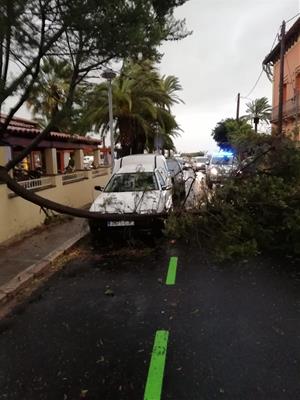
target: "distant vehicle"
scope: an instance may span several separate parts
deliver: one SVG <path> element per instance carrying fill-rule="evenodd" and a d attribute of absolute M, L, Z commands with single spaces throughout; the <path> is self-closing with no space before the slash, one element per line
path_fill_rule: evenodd
<path fill-rule="evenodd" d="M 183 169 L 184 170 L 192 169 L 193 167 L 193 165 L 191 161 L 184 160 Z"/>
<path fill-rule="evenodd" d="M 124 214 L 124 220 L 120 221 L 105 220 L 89 220 L 90 230 L 94 234 L 104 230 L 128 227 L 132 227 L 140 229 L 149 229 L 158 230 L 163 227 L 163 221 L 159 215 L 170 212 L 172 205 L 172 186 L 171 179 L 163 163 L 159 162 L 164 160 L 154 158 L 163 156 L 147 157 L 142 157 L 145 155 L 124 157 L 122 162 L 118 162 L 114 170 L 115 172 L 104 189 L 96 186 L 95 189 L 102 191 L 93 203 L 90 209 L 91 212 L 99 212 L 105 214 Z M 126 216 L 131 214 L 142 214 L 146 218 L 136 221 L 126 220 Z M 139 162 L 136 164 L 132 163 L 130 157 L 134 157 Z M 159 217 L 155 220 L 149 217 Z"/>
<path fill-rule="evenodd" d="M 182 198 L 185 194 L 185 183 L 183 169 L 180 163 L 177 159 L 173 158 L 168 158 L 166 161 L 171 177 L 173 185 L 173 191 L 174 197 Z"/>
<path fill-rule="evenodd" d="M 248 157 L 244 159 L 240 162 L 236 171 L 236 175 L 252 175 L 256 173 L 257 171 L 256 161 L 256 157 L 254 156 L 248 156 Z"/>
<path fill-rule="evenodd" d="M 199 156 L 194 158 L 194 166 L 196 171 L 206 172 L 207 163 L 209 162 L 209 158 L 205 156 Z"/>
<path fill-rule="evenodd" d="M 84 156 L 83 163 L 84 161 L 84 168 L 87 169 L 93 168 L 92 167 L 94 161 L 94 157 L 92 156 Z"/>
<path fill-rule="evenodd" d="M 220 152 L 213 154 L 209 164 L 206 170 L 206 182 L 208 187 L 211 189 L 214 183 L 222 183 L 227 178 L 232 175 L 237 168 L 237 164 L 236 159 L 233 153 L 229 152 L 220 151 Z"/>

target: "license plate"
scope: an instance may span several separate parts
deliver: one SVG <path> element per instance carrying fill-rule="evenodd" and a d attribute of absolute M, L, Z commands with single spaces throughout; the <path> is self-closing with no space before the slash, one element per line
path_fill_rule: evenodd
<path fill-rule="evenodd" d="M 130 226 L 134 226 L 135 224 L 135 222 L 133 221 L 108 221 L 107 224 L 108 227 L 117 227 Z"/>

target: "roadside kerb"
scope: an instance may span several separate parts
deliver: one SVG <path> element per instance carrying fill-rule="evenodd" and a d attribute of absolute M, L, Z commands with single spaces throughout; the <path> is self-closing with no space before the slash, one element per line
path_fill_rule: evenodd
<path fill-rule="evenodd" d="M 46 272 L 51 266 L 54 261 L 68 250 L 77 242 L 85 236 L 88 232 L 88 228 L 83 228 L 81 232 L 76 235 L 65 242 L 53 251 L 36 263 L 33 264 L 17 275 L 5 284 L 0 287 L 0 305 L 4 304 L 8 301 L 15 297 L 18 292 L 23 289 L 27 286 L 36 278 L 40 276 Z"/>

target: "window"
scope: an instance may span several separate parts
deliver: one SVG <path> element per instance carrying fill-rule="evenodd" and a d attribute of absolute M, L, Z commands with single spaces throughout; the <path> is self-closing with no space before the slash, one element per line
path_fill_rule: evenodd
<path fill-rule="evenodd" d="M 163 178 L 160 172 L 158 171 L 157 170 L 157 174 L 159 182 L 161 187 L 166 186 L 165 180 Z"/>
<path fill-rule="evenodd" d="M 299 94 L 300 94 L 300 72 L 299 72 L 296 77 L 296 93 Z"/>
<path fill-rule="evenodd" d="M 232 165 L 234 161 L 233 156 L 234 155 L 217 155 L 219 156 L 214 156 L 211 161 L 211 164 L 218 165 Z"/>
<path fill-rule="evenodd" d="M 117 174 L 113 176 L 105 189 L 105 192 L 124 192 L 143 191 L 147 191 L 158 190 L 158 186 L 157 183 L 156 178 L 153 172 L 148 173 L 146 172 L 140 172 L 136 173 L 129 173 Z"/>

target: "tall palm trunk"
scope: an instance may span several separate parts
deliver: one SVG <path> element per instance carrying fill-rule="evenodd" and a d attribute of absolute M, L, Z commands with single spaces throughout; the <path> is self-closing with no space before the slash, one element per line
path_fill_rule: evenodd
<path fill-rule="evenodd" d="M 258 130 L 259 118 L 257 115 L 255 118 L 254 116 L 253 122 L 254 120 L 255 132 L 256 134 Z"/>
<path fill-rule="evenodd" d="M 120 134 L 121 154 L 122 157 L 131 154 L 132 145 L 133 141 L 132 124 L 131 118 L 125 117 L 120 117 L 118 123 Z"/>

